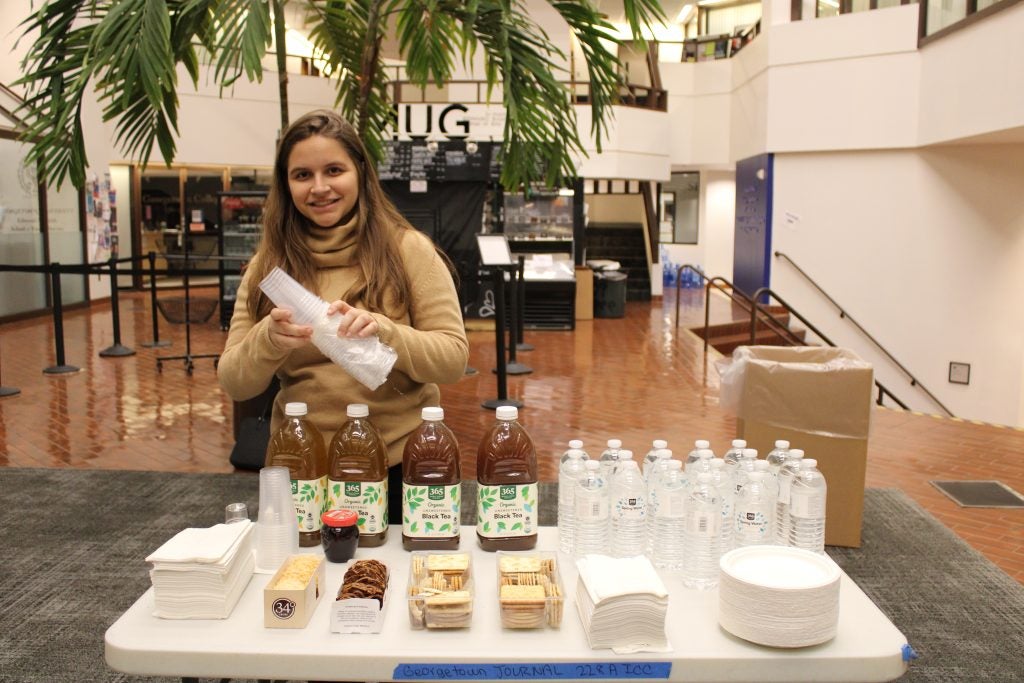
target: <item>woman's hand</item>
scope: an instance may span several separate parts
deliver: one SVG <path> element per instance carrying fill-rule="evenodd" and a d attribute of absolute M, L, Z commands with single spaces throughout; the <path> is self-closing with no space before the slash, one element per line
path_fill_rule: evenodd
<path fill-rule="evenodd" d="M 341 321 L 338 328 L 337 335 L 343 338 L 366 338 L 378 333 L 380 327 L 371 314 L 367 311 L 353 307 L 341 300 L 335 300 L 330 306 L 327 312 L 328 316 L 338 313 L 342 315 Z"/>
<path fill-rule="evenodd" d="M 307 325 L 299 325 L 292 322 L 292 314 L 290 310 L 274 307 L 270 313 L 269 333 L 271 340 L 279 349 L 295 349 L 300 348 L 310 343 L 313 331 L 312 327 Z"/>

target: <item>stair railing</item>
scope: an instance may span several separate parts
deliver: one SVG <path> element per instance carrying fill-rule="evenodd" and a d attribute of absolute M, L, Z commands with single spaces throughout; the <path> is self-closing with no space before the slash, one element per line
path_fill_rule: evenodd
<path fill-rule="evenodd" d="M 888 360 L 907 376 L 910 386 L 919 388 L 943 411 L 950 417 L 956 416 L 876 339 L 824 290 L 820 287 L 816 281 L 802 269 L 787 255 L 779 251 L 775 251 L 774 255 L 778 258 L 785 259 L 794 268 L 823 296 L 837 309 L 840 318 L 849 320 L 857 329 L 865 337 L 878 349 L 883 353 Z M 905 409 L 907 408 L 886 390 L 890 397 Z M 773 292 L 772 294 L 777 300 L 782 301 Z M 881 391 L 883 386 L 876 382 Z M 787 305 L 791 312 L 795 314 L 792 308 Z M 825 339 L 818 331 L 814 332 Z M 829 341 L 830 346 L 836 346 Z"/>

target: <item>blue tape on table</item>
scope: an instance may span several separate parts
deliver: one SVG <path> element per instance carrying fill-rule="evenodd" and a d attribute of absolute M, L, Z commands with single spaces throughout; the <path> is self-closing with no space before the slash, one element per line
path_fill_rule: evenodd
<path fill-rule="evenodd" d="M 395 667 L 393 674 L 394 680 L 540 680 L 569 679 L 577 680 L 598 679 L 668 679 L 671 671 L 671 662 L 648 661 L 625 661 L 619 662 L 547 663 L 438 664 L 434 663 L 401 663 Z"/>

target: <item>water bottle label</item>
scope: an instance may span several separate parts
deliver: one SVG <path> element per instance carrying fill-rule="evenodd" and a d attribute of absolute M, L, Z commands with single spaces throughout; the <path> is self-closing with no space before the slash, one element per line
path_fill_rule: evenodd
<path fill-rule="evenodd" d="M 760 542 L 767 538 L 769 529 L 768 518 L 763 512 L 759 511 L 736 511 L 734 529 L 739 539 L 751 542 Z"/>
<path fill-rule="evenodd" d="M 644 496 L 631 495 L 619 496 L 615 501 L 611 513 L 613 519 L 620 520 L 645 520 L 647 515 L 645 500 Z"/>
<path fill-rule="evenodd" d="M 402 509 L 403 515 L 403 536 L 419 538 L 451 538 L 460 534 L 461 488 L 459 484 L 449 485 L 432 485 L 418 486 L 403 483 Z"/>
<path fill-rule="evenodd" d="M 690 517 L 687 521 L 687 531 L 692 534 L 700 537 L 709 538 L 716 538 L 720 533 L 720 517 L 716 515 L 712 516 L 704 514 L 698 514 Z"/>
<path fill-rule="evenodd" d="M 317 479 L 307 480 L 291 479 L 291 485 L 292 495 L 296 511 L 299 532 L 312 532 L 319 531 L 322 525 L 321 515 L 326 509 L 326 491 L 327 479 L 326 475 Z"/>
<path fill-rule="evenodd" d="M 358 518 L 357 525 L 361 534 L 377 534 L 387 529 L 388 525 L 387 508 L 387 478 L 377 482 L 349 482 L 329 479 L 327 488 L 328 500 L 328 509 L 350 509 L 356 512 Z"/>
<path fill-rule="evenodd" d="M 538 487 L 536 483 L 521 485 L 510 484 L 489 486 L 478 485 L 477 510 L 478 515 L 477 530 L 479 535 L 489 538 L 501 538 L 533 535 L 537 528 L 537 499 Z"/>
<path fill-rule="evenodd" d="M 577 523 L 581 522 L 607 520 L 609 517 L 609 499 L 604 495 L 593 497 L 582 495 L 577 495 L 575 499 L 574 511 Z"/>
<path fill-rule="evenodd" d="M 825 496 L 814 490 L 803 491 L 795 488 L 791 491 L 790 498 L 790 516 L 805 519 L 821 519 L 825 517 Z"/>

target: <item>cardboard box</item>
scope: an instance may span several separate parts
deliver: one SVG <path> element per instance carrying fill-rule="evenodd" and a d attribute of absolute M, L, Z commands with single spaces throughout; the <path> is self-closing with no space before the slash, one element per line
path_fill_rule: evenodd
<path fill-rule="evenodd" d="M 815 458 L 827 484 L 826 519 L 826 545 L 860 547 L 867 451 L 873 391 L 873 367 L 845 348 L 752 346 L 736 348 L 731 365 L 722 375 L 722 403 L 737 415 L 737 434 L 763 457 L 773 448 L 775 439 L 787 439 L 792 447 L 804 449 L 806 458 Z"/>
<path fill-rule="evenodd" d="M 575 320 L 591 320 L 594 316 L 594 279 L 593 272 L 588 266 L 575 266 L 576 291 L 575 298 Z"/>
<path fill-rule="evenodd" d="M 308 555 L 292 555 L 284 562 L 264 589 L 264 626 L 268 628 L 279 628 L 298 629 L 306 626 L 314 612 L 325 587 L 326 571 L 326 563 L 322 556 Z M 289 571 L 290 565 L 297 558 L 315 558 L 319 562 L 302 588 L 275 588 L 282 575 Z"/>

